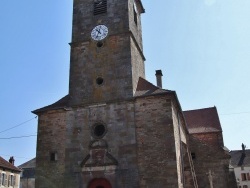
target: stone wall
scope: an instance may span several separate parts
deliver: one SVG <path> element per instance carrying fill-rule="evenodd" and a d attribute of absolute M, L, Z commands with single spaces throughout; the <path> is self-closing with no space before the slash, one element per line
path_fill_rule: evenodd
<path fill-rule="evenodd" d="M 86 187 L 89 181 L 95 178 L 104 177 L 110 181 L 113 187 L 138 187 L 138 176 L 136 152 L 135 128 L 134 119 L 134 106 L 133 102 L 125 101 L 126 102 L 106 104 L 94 106 L 88 106 L 81 108 L 74 109 L 70 112 L 71 116 L 69 121 L 73 123 L 67 129 L 67 137 L 66 164 L 66 170 L 69 174 L 76 173 L 80 173 L 79 165 L 89 153 L 93 158 L 93 154 L 89 147 L 90 143 L 98 140 L 93 134 L 92 130 L 94 125 L 97 123 L 101 123 L 106 126 L 107 131 L 104 137 L 99 139 L 104 141 L 108 144 L 105 149 L 119 164 L 109 172 L 106 168 L 101 168 L 106 165 L 99 164 L 99 169 L 93 167 L 89 168 L 89 173 L 84 173 L 80 183 L 82 187 Z"/>
<path fill-rule="evenodd" d="M 178 179 L 176 161 L 176 151 L 174 131 L 173 123 L 172 110 L 171 100 L 165 96 L 151 97 L 140 98 L 136 99 L 135 111 L 136 123 L 136 128 L 138 160 L 140 180 L 140 188 L 147 188 L 145 187 L 156 188 L 163 187 L 174 188 L 178 187 Z"/>
<path fill-rule="evenodd" d="M 36 188 L 49 188 L 47 187 L 54 188 L 63 187 L 64 180 L 65 166 L 65 156 L 66 142 L 65 144 L 66 136 L 67 112 L 61 110 L 59 111 L 51 111 L 44 113 L 39 116 L 38 125 L 37 151 L 36 156 Z M 51 161 L 51 154 L 54 153 L 58 156 L 56 160 Z"/>
<path fill-rule="evenodd" d="M 134 101 L 125 101 L 115 103 L 103 104 L 73 108 L 66 111 L 53 111 L 40 115 L 39 120 L 39 132 L 37 152 L 37 177 L 36 188 L 58 187 L 73 188 L 80 187 L 85 188 L 92 179 L 101 177 L 109 180 L 113 187 L 120 187 L 137 188 L 139 183 L 137 161 L 135 130 Z M 106 131 L 104 135 L 100 138 L 96 138 L 93 129 L 96 123 L 100 123 L 105 125 Z M 95 152 L 99 150 L 104 151 L 106 155 L 103 155 L 100 163 L 96 163 Z M 58 160 L 52 162 L 49 157 L 50 151 L 58 153 Z M 91 146 L 98 143 L 105 143 L 103 148 Z"/>
<path fill-rule="evenodd" d="M 70 75 L 69 92 L 71 99 L 71 105 L 98 103 L 106 101 L 122 100 L 125 99 L 132 98 L 136 88 L 139 76 L 145 77 L 144 68 L 144 57 L 142 53 L 141 28 L 140 21 L 140 17 L 138 14 L 138 24 L 136 28 L 134 22 L 130 17 L 134 15 L 133 10 L 133 1 L 119 1 L 121 0 L 108 1 L 107 13 L 93 16 L 93 0 L 80 0 L 74 2 L 72 39 L 71 46 Z M 102 42 L 102 47 L 98 47 L 97 42 L 91 39 L 91 32 L 94 27 L 101 24 L 108 26 L 109 34 Z M 99 85 L 96 82 L 97 78 L 103 78 L 103 83 Z"/>
<path fill-rule="evenodd" d="M 193 157 L 193 161 L 196 174 L 197 180 L 199 187 L 206 188 L 210 188 L 210 183 L 212 183 L 214 187 L 219 188 L 228 188 L 232 185 L 229 184 L 229 161 L 230 157 L 228 153 L 222 147 L 214 146 L 207 144 L 195 137 L 197 136 L 190 135 L 190 140 L 191 150 Z M 206 134 L 204 134 L 202 138 L 206 138 Z M 208 139 L 210 136 L 210 134 L 208 134 Z"/>

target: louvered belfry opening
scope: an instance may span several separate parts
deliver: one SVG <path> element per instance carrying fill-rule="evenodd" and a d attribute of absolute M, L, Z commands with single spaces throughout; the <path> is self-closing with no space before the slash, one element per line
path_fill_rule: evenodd
<path fill-rule="evenodd" d="M 97 15 L 102 14 L 107 12 L 107 0 L 95 0 L 94 3 L 94 15 Z"/>

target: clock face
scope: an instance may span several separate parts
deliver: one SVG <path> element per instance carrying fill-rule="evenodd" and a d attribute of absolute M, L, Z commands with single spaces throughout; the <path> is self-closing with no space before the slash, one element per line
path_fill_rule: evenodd
<path fill-rule="evenodd" d="M 98 25 L 92 30 L 91 35 L 92 39 L 98 41 L 102 40 L 107 37 L 108 33 L 108 28 L 104 25 Z"/>

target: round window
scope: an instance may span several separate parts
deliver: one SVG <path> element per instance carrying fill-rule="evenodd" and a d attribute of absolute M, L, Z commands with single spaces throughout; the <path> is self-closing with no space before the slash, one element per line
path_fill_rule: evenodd
<path fill-rule="evenodd" d="M 98 138 L 102 138 L 106 133 L 106 129 L 105 125 L 101 124 L 95 124 L 93 127 L 93 133 L 94 137 Z"/>
<path fill-rule="evenodd" d="M 103 42 L 99 42 L 96 44 L 98 48 L 104 47 L 102 46 L 104 45 Z"/>
<path fill-rule="evenodd" d="M 103 78 L 99 77 L 96 79 L 96 83 L 99 85 L 102 85 L 104 81 Z"/>

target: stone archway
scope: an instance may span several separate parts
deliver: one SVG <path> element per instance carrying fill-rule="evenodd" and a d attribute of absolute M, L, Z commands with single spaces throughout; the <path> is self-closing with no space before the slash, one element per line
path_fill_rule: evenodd
<path fill-rule="evenodd" d="M 88 186 L 88 188 L 112 188 L 111 184 L 110 183 L 107 179 L 101 178 L 97 178 L 92 180 L 91 180 Z"/>

